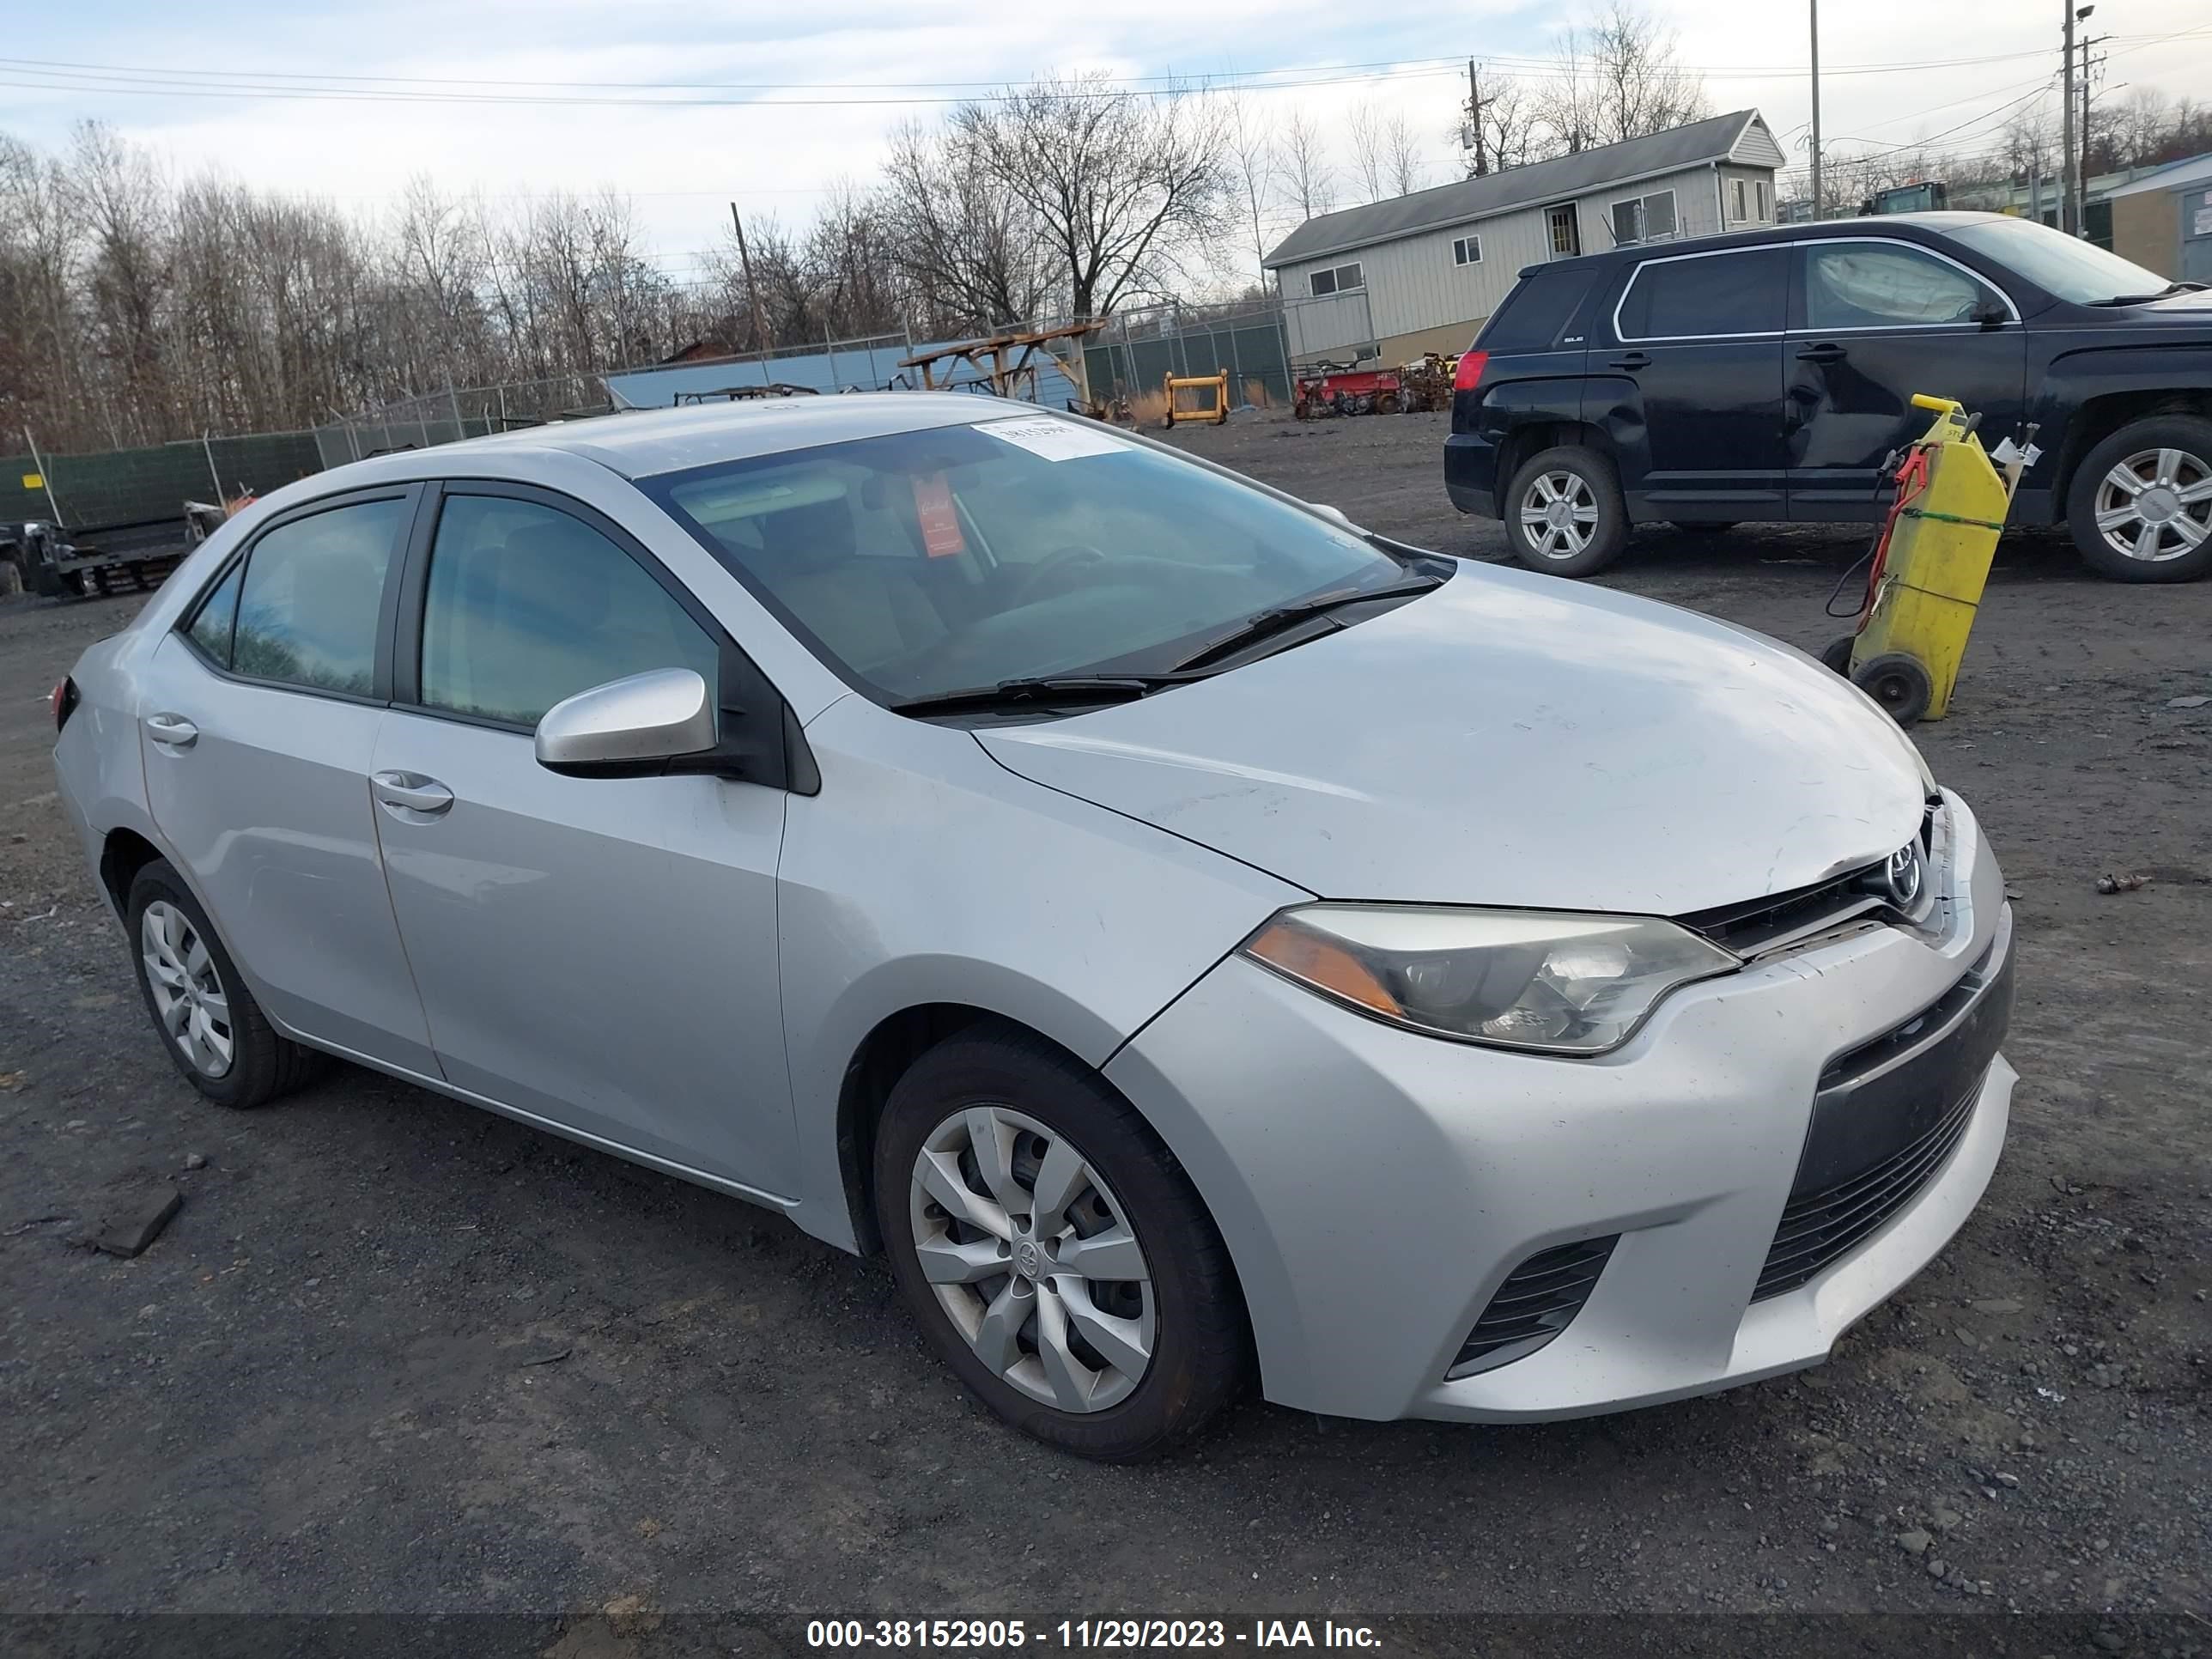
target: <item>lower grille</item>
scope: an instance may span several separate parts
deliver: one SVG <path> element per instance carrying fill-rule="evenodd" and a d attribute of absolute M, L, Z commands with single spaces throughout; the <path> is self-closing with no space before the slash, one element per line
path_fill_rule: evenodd
<path fill-rule="evenodd" d="M 1449 1378 L 1532 1353 L 1564 1330 L 1588 1300 L 1619 1238 L 1614 1235 L 1547 1249 L 1527 1259 L 1502 1283 L 1469 1334 L 1447 1374 Z"/>
<path fill-rule="evenodd" d="M 1828 1188 L 1796 1197 L 1787 1206 L 1752 1297 L 1753 1302 L 1786 1292 L 1804 1285 L 1865 1239 L 1913 1198 L 1941 1167 L 1966 1130 L 1980 1091 L 1977 1085 L 1920 1138 L 1872 1169 Z"/>

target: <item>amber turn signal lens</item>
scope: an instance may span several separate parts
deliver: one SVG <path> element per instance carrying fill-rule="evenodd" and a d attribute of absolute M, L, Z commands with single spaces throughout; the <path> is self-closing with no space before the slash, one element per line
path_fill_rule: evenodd
<path fill-rule="evenodd" d="M 1343 945 L 1278 920 L 1270 923 L 1246 945 L 1247 953 L 1292 977 L 1341 999 L 1395 1018 L 1403 1016 L 1403 1007 L 1357 956 Z"/>

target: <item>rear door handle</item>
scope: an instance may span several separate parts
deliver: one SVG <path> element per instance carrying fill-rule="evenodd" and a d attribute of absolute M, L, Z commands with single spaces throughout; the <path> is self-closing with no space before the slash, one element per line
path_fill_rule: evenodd
<path fill-rule="evenodd" d="M 155 743 L 178 750 L 188 749 L 196 742 L 199 733 L 194 723 L 179 714 L 164 712 L 148 715 L 143 721 L 143 726 L 149 738 Z"/>
<path fill-rule="evenodd" d="M 1652 360 L 1648 355 L 1639 351 L 1631 351 L 1622 356 L 1611 360 L 1611 366 L 1619 368 L 1634 370 L 1649 366 Z"/>
<path fill-rule="evenodd" d="M 369 780 L 374 797 L 386 808 L 427 817 L 441 816 L 453 805 L 453 792 L 437 781 L 415 774 L 388 770 L 374 774 Z"/>
<path fill-rule="evenodd" d="M 1823 364 L 1842 361 L 1846 354 L 1844 347 L 1830 343 L 1825 343 L 1801 349 L 1796 354 L 1798 360 Z"/>

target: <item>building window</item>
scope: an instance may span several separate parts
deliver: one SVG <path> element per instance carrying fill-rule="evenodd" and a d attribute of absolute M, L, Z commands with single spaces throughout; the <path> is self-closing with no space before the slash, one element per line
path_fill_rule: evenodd
<path fill-rule="evenodd" d="M 1747 182 L 1739 179 L 1733 181 L 1734 211 L 1732 217 L 1735 222 L 1742 222 L 1747 218 Z"/>
<path fill-rule="evenodd" d="M 1361 263 L 1353 262 L 1340 266 L 1313 271 L 1309 277 L 1311 295 L 1318 298 L 1364 289 L 1364 276 Z"/>
<path fill-rule="evenodd" d="M 1453 258 L 1455 267 L 1480 264 L 1482 256 L 1480 236 L 1468 235 L 1455 240 L 1453 243 Z"/>
<path fill-rule="evenodd" d="M 1767 222 L 1771 218 L 1769 191 L 1770 187 L 1766 181 L 1762 180 L 1756 183 L 1755 189 L 1758 220 L 1761 222 Z"/>
<path fill-rule="evenodd" d="M 1575 257 L 1582 252 L 1575 205 L 1570 204 L 1551 208 L 1546 212 L 1551 257 L 1556 258 Z"/>
<path fill-rule="evenodd" d="M 1613 204 L 1612 227 L 1616 245 L 1624 246 L 1671 239 L 1675 235 L 1677 224 L 1674 191 L 1670 190 Z"/>

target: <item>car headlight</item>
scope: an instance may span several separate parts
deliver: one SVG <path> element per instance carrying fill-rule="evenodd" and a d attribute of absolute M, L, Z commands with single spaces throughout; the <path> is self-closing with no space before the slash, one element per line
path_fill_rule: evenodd
<path fill-rule="evenodd" d="M 1319 903 L 1285 910 L 1271 920 L 1240 948 L 1250 958 L 1331 999 L 1418 1031 L 1466 1041 L 1564 1054 L 1601 1054 L 1625 1042 L 1662 999 L 1680 986 L 1737 969 L 1741 958 L 1675 923 L 1655 918 L 1395 905 Z"/>

